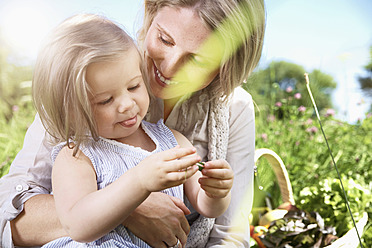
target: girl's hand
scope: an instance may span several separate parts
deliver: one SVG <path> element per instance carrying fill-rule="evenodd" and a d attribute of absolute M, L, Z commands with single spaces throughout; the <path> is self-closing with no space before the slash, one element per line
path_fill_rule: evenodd
<path fill-rule="evenodd" d="M 215 160 L 213 161 L 209 161 L 204 164 L 204 169 L 200 172 L 202 172 L 203 176 L 199 178 L 199 182 L 202 188 L 210 198 L 223 198 L 227 196 L 232 188 L 234 175 L 233 171 L 228 163 L 224 160 Z"/>
<path fill-rule="evenodd" d="M 172 149 L 154 154 L 148 157 L 142 161 L 135 167 L 137 170 L 138 179 L 144 188 L 150 192 L 155 192 L 182 184 L 189 178 L 195 174 L 198 170 L 198 166 L 194 165 L 202 159 L 196 154 L 196 150 L 194 147 L 182 148 L 178 145 Z"/>

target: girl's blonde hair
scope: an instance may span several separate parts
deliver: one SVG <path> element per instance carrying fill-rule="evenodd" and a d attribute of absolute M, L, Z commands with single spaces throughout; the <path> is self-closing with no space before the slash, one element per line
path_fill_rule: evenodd
<path fill-rule="evenodd" d="M 145 0 L 145 6 L 144 23 L 138 34 L 138 42 L 143 50 L 144 42 L 148 31 L 155 17 L 160 9 L 167 6 L 174 8 L 191 8 L 195 10 L 206 25 L 213 31 L 218 30 L 219 35 L 223 37 L 224 41 L 228 45 L 236 40 L 241 40 L 241 43 L 231 56 L 221 63 L 218 75 L 208 87 L 216 93 L 216 97 L 228 96 L 236 87 L 241 85 L 248 77 L 257 65 L 260 59 L 262 51 L 266 20 L 265 6 L 263 0 Z M 232 24 L 220 29 L 222 23 L 231 16 L 234 16 Z"/>
<path fill-rule="evenodd" d="M 106 61 L 111 61 L 117 59 L 136 44 L 131 37 L 118 25 L 102 16 L 91 14 L 78 14 L 67 19 L 54 29 L 48 37 L 45 44 L 40 51 L 35 66 L 33 78 L 32 93 L 35 107 L 40 116 L 42 122 L 48 133 L 56 139 L 55 142 L 66 141 L 70 148 L 75 147 L 75 155 L 79 146 L 88 136 L 97 139 L 98 135 L 95 121 L 89 98 L 90 90 L 85 78 L 86 70 L 91 63 Z"/>

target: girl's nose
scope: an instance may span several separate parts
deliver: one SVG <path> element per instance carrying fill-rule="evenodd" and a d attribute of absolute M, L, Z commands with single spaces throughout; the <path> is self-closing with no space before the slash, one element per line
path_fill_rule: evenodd
<path fill-rule="evenodd" d="M 130 98 L 126 97 L 122 97 L 122 98 L 118 107 L 118 112 L 123 113 L 132 109 L 135 105 L 136 104 L 134 100 Z"/>

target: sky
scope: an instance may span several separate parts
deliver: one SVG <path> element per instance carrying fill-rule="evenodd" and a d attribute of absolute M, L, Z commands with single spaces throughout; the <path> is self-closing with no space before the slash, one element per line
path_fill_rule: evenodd
<path fill-rule="evenodd" d="M 267 16 L 266 31 L 260 68 L 263 68 L 273 60 L 277 61 L 282 60 L 302 65 L 309 73 L 316 68 L 332 76 L 338 85 L 332 96 L 333 103 L 339 119 L 353 123 L 359 119 L 363 119 L 372 101 L 371 98 L 364 97 L 359 89 L 357 78 L 366 74 L 363 68 L 371 60 L 369 50 L 372 43 L 372 0 L 265 0 Z M 12 59 L 16 58 L 17 62 L 32 63 L 36 58 L 39 45 L 48 32 L 66 18 L 77 13 L 85 12 L 102 14 L 124 25 L 126 31 L 135 37 L 135 32 L 141 24 L 143 0 L 62 0 L 0 0 L 0 32 L 5 42 L 11 46 L 14 52 Z"/>

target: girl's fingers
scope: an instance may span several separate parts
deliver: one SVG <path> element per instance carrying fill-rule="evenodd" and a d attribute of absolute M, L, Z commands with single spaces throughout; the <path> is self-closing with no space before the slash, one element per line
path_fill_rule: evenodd
<path fill-rule="evenodd" d="M 226 162 L 228 161 L 222 160 L 212 160 L 214 161 L 209 161 L 205 163 L 204 167 L 208 169 L 231 169 L 230 165 Z"/>
<path fill-rule="evenodd" d="M 187 179 L 191 177 L 198 171 L 198 167 L 197 166 L 193 166 L 188 168 L 186 169 L 188 170 L 165 173 L 161 176 L 159 176 L 159 180 L 157 180 L 158 184 L 160 181 L 160 188 L 156 190 L 160 190 L 180 185 L 184 183 Z"/>
<path fill-rule="evenodd" d="M 201 185 L 201 188 L 206 192 L 209 197 L 214 198 L 222 198 L 226 196 L 227 196 L 230 191 L 229 189 L 219 189 L 203 185 Z"/>
<path fill-rule="evenodd" d="M 161 152 L 165 161 L 169 161 L 182 158 L 189 155 L 194 154 L 196 153 L 196 149 L 193 147 L 185 148 L 181 148 L 178 144 L 177 146 L 173 148 L 166 151 Z"/>
<path fill-rule="evenodd" d="M 202 187 L 204 186 L 217 189 L 226 189 L 230 190 L 232 186 L 233 182 L 233 180 L 221 180 L 213 178 L 202 177 L 198 179 L 199 182 Z"/>
<path fill-rule="evenodd" d="M 233 179 L 234 175 L 233 171 L 230 169 L 207 169 L 211 167 L 206 167 L 202 170 L 202 174 L 207 177 L 214 178 L 218 179 L 225 180 Z"/>
<path fill-rule="evenodd" d="M 198 171 L 198 168 L 195 164 L 194 166 L 188 167 L 185 170 L 181 171 L 177 171 L 169 173 L 169 179 L 173 181 L 185 181 L 192 176 Z"/>
<path fill-rule="evenodd" d="M 194 165 L 202 159 L 197 155 L 190 155 L 192 156 L 188 156 L 181 159 L 170 161 L 167 162 L 166 167 L 166 171 L 168 172 L 172 172 L 183 171 L 190 167 Z"/>

